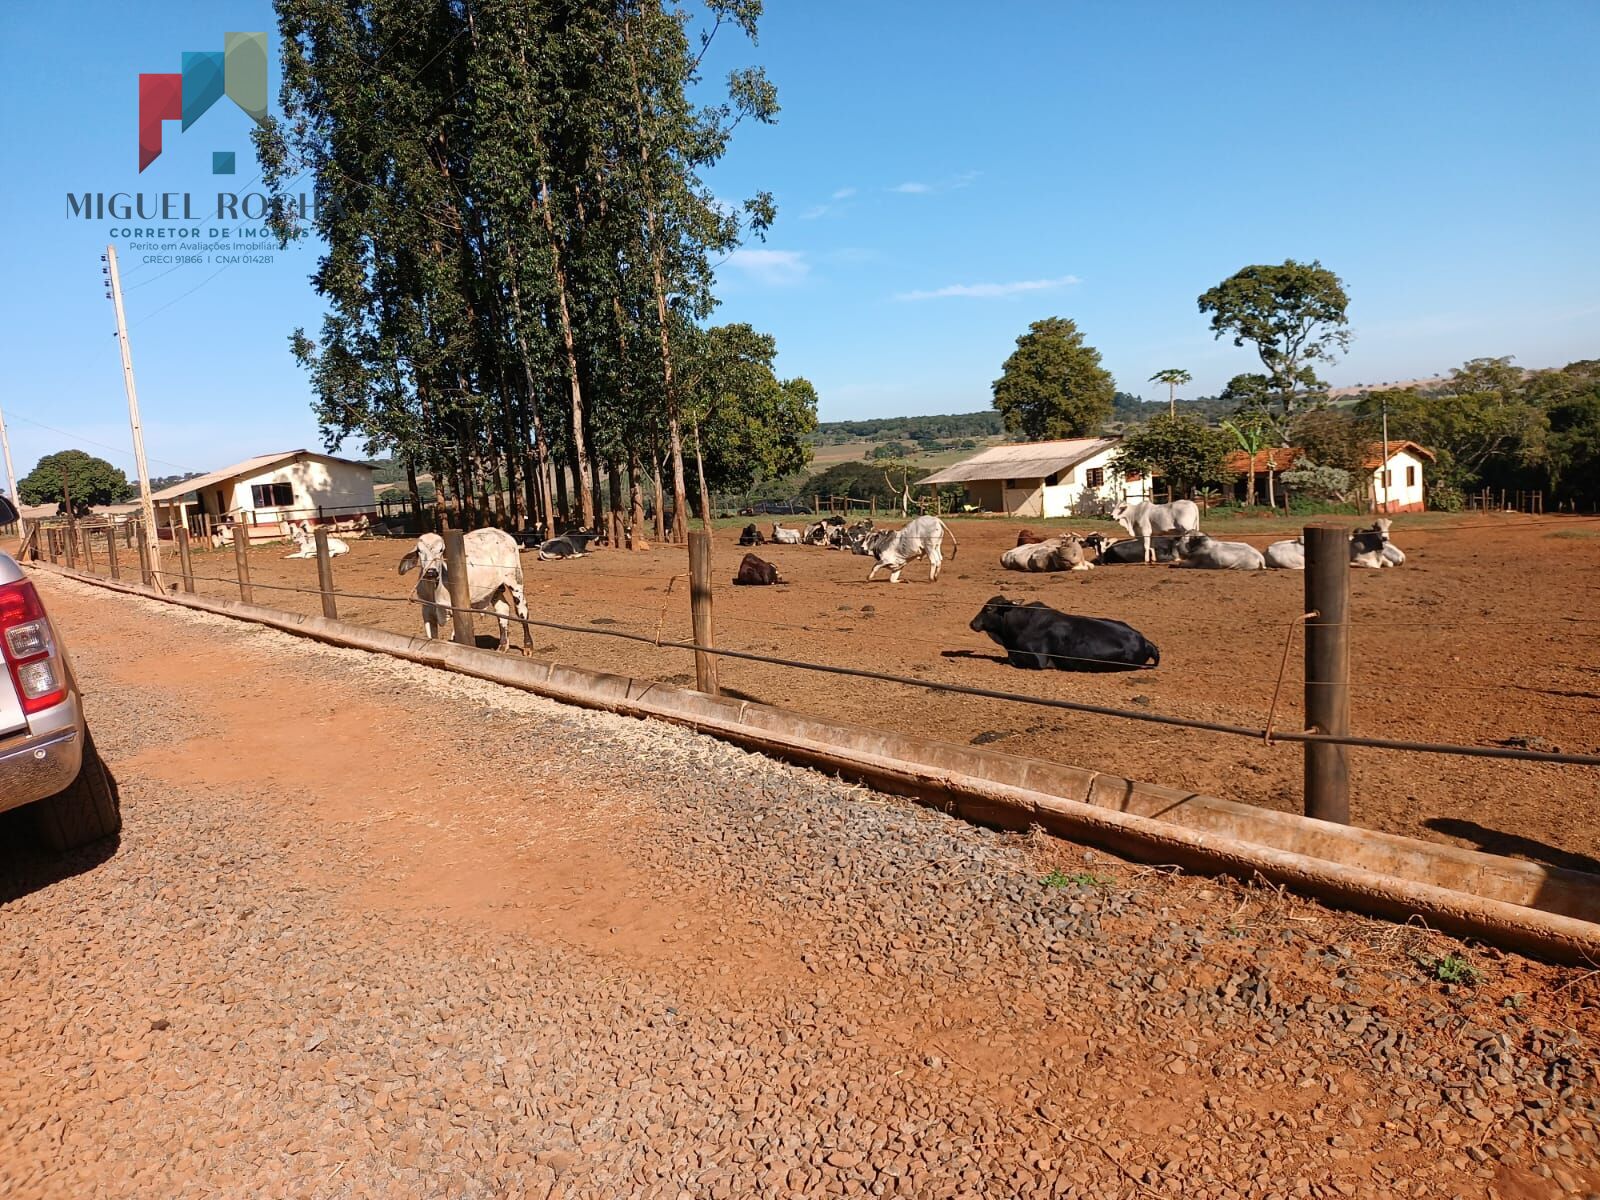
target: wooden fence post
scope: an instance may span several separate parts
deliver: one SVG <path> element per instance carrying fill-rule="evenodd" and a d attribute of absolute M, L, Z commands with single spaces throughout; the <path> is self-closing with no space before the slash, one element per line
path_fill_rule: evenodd
<path fill-rule="evenodd" d="M 106 545 L 110 577 L 114 580 L 121 580 L 119 560 L 116 542 L 116 525 L 107 526 L 106 535 Z"/>
<path fill-rule="evenodd" d="M 190 537 L 187 528 L 181 526 L 176 528 L 175 535 L 179 552 L 182 584 L 184 591 L 190 594 L 195 594 L 195 585 L 191 555 Z"/>
<path fill-rule="evenodd" d="M 91 574 L 96 573 L 96 566 L 92 548 L 93 531 L 91 527 L 85 526 L 82 531 L 82 548 L 86 570 Z"/>
<path fill-rule="evenodd" d="M 69 516 L 67 524 L 64 529 L 64 535 L 65 559 L 68 569 L 76 569 L 77 565 L 76 538 L 76 532 L 74 524 Z"/>
<path fill-rule="evenodd" d="M 1306 558 L 1304 592 L 1306 614 L 1316 613 L 1306 623 L 1304 661 L 1305 670 L 1304 701 L 1307 731 L 1341 735 L 1349 734 L 1349 533 L 1343 527 L 1316 525 L 1303 529 Z M 1349 750 L 1348 746 L 1306 742 L 1304 762 L 1304 807 L 1306 816 L 1345 824 L 1349 824 Z"/>
<path fill-rule="evenodd" d="M 694 643 L 698 646 L 714 647 L 711 580 L 712 540 L 710 530 L 691 530 L 689 537 L 691 612 Z M 696 689 L 711 695 L 719 695 L 718 660 L 714 654 L 695 650 Z"/>
<path fill-rule="evenodd" d="M 253 603 L 253 591 L 250 580 L 249 561 L 249 524 L 243 520 L 235 522 L 233 533 L 233 542 L 236 564 L 236 570 L 241 600 L 246 603 Z"/>
<path fill-rule="evenodd" d="M 337 607 L 334 591 L 334 581 L 326 527 L 319 524 L 314 530 L 319 582 L 323 615 L 331 619 L 337 619 Z"/>
<path fill-rule="evenodd" d="M 447 584 L 452 612 L 454 634 L 453 639 L 456 643 L 468 646 L 476 646 L 473 616 L 470 607 L 470 592 L 467 573 L 468 569 L 464 546 L 464 532 L 458 528 L 448 528 L 444 534 Z"/>
<path fill-rule="evenodd" d="M 135 540 L 139 557 L 141 583 L 146 587 L 154 587 L 155 583 L 151 565 L 148 542 L 143 531 L 142 522 L 130 522 L 131 525 L 141 526 L 136 531 L 137 535 Z"/>

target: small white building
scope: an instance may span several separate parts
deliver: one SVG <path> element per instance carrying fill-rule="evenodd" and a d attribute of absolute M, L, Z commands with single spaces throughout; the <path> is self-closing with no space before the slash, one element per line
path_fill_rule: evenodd
<path fill-rule="evenodd" d="M 1389 442 L 1389 453 L 1386 461 L 1381 445 L 1373 446 L 1365 465 L 1372 471 L 1371 500 L 1373 511 L 1392 512 L 1412 512 L 1425 510 L 1424 463 L 1434 463 L 1435 455 L 1414 441 Z"/>
<path fill-rule="evenodd" d="M 1434 453 L 1417 443 L 1404 440 L 1389 443 L 1387 460 L 1381 443 L 1369 446 L 1363 465 L 1370 474 L 1365 482 L 1365 493 L 1370 509 L 1376 512 L 1414 512 L 1426 509 L 1424 468 L 1435 461 Z M 1252 457 L 1241 451 L 1231 453 L 1224 464 L 1239 477 L 1233 489 L 1237 499 L 1246 495 L 1245 481 L 1248 473 L 1255 472 L 1257 498 L 1268 496 L 1268 479 L 1294 467 L 1307 455 L 1298 447 L 1261 449 Z"/>
<path fill-rule="evenodd" d="M 1111 436 L 1050 441 L 992 447 L 918 481 L 916 487 L 962 484 L 974 503 L 985 511 L 1040 518 L 1102 515 L 1125 499 L 1146 499 L 1148 482 L 1136 473 L 1120 479 L 1110 467 L 1120 440 Z"/>
<path fill-rule="evenodd" d="M 152 494 L 161 536 L 171 538 L 173 529 L 184 524 L 195 535 L 203 535 L 209 526 L 225 524 L 249 528 L 252 540 L 286 537 L 289 522 L 304 520 L 314 524 L 377 515 L 372 467 L 359 462 L 301 449 L 259 456 L 168 487 Z"/>

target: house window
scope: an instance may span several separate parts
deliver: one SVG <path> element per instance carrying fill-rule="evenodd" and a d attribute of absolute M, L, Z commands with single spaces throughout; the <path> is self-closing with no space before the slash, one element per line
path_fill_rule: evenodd
<path fill-rule="evenodd" d="M 273 508 L 287 508 L 292 506 L 294 501 L 292 485 L 287 483 L 271 483 L 251 486 L 253 507 L 258 509 Z"/>
<path fill-rule="evenodd" d="M 1045 486 L 1053 487 L 1059 485 L 1059 472 L 1051 474 L 1044 479 Z"/>
<path fill-rule="evenodd" d="M 1085 486 L 1092 488 L 1099 488 L 1103 486 L 1105 481 L 1105 472 L 1103 468 L 1088 468 L 1085 473 Z"/>
<path fill-rule="evenodd" d="M 1392 470 L 1386 469 L 1382 473 L 1382 485 L 1386 490 L 1392 487 Z"/>
<path fill-rule="evenodd" d="M 1415 487 L 1416 481 L 1415 474 L 1416 470 L 1415 466 L 1409 465 L 1406 468 L 1406 485 L 1407 489 Z"/>

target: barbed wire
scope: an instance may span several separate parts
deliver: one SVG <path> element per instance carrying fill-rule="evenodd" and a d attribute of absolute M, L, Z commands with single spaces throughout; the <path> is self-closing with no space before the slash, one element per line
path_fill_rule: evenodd
<path fill-rule="evenodd" d="M 492 617 L 520 624 L 529 643 L 533 627 L 593 636 L 608 637 L 666 648 L 848 677 L 891 683 L 933 691 L 1248 738 L 1270 746 L 1274 741 L 1341 745 L 1372 749 L 1596 767 L 1600 767 L 1600 756 L 1504 747 L 1490 747 L 1259 728 L 1151 712 L 1141 712 L 1104 705 L 910 677 L 861 668 L 825 664 L 724 647 L 719 647 L 614 629 L 579 626 L 515 615 L 505 615 L 429 601 L 435 611 Z M 420 596 L 399 597 L 337 592 L 333 594 L 393 603 L 426 603 Z M 321 589 L 262 583 L 262 588 L 322 595 Z M 207 581 L 239 584 L 239 580 L 205 575 Z"/>

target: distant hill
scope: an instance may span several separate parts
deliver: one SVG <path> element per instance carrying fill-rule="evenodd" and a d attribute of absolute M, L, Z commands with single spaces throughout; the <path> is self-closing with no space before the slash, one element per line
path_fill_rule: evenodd
<path fill-rule="evenodd" d="M 828 445 L 855 442 L 900 441 L 905 442 L 938 442 L 1001 436 L 1003 427 L 999 413 L 991 409 L 971 413 L 896 417 L 820 423 L 808 440 L 815 445 Z"/>

